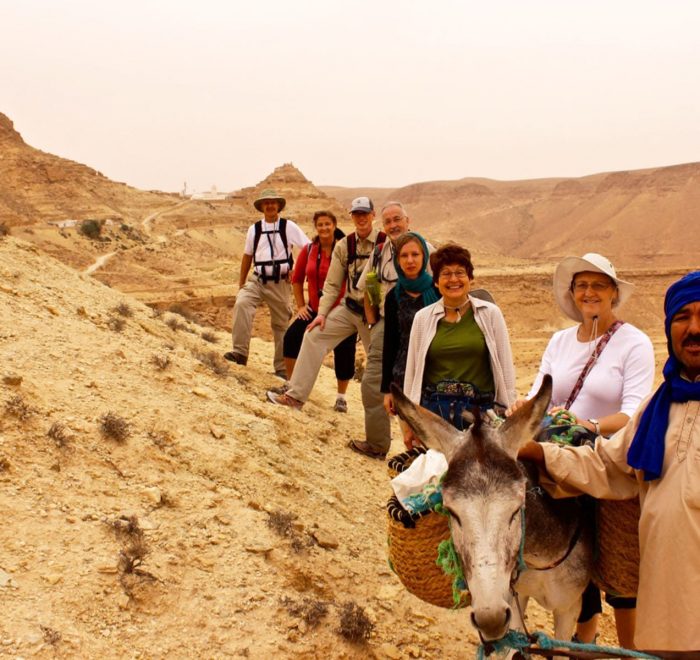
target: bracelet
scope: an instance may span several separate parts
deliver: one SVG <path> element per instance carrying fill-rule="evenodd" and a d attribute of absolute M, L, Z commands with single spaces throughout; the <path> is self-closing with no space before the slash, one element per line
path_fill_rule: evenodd
<path fill-rule="evenodd" d="M 594 426 L 594 431 L 597 436 L 601 434 L 600 431 L 600 424 L 598 420 L 597 419 L 589 418 L 590 419 L 586 420 Z"/>

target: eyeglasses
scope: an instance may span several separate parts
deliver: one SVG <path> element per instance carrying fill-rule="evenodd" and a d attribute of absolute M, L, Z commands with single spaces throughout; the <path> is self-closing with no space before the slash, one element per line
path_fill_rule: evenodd
<path fill-rule="evenodd" d="M 439 279 L 448 280 L 454 276 L 458 279 L 467 279 L 468 275 L 467 271 L 463 269 L 459 269 L 452 271 L 448 270 L 444 270 L 439 273 Z"/>
<path fill-rule="evenodd" d="M 572 284 L 572 290 L 579 292 L 585 292 L 589 287 L 595 292 L 601 292 L 606 290 L 610 288 L 611 284 L 608 282 L 602 282 L 598 281 L 592 282 L 578 281 Z"/>

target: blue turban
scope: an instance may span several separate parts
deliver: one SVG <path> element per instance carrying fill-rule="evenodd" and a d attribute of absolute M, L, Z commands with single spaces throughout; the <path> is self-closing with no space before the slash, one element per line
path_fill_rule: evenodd
<path fill-rule="evenodd" d="M 690 400 L 700 400 L 700 383 L 692 383 L 681 377 L 682 365 L 673 352 L 670 329 L 673 317 L 687 304 L 700 301 L 700 271 L 695 271 L 688 274 L 673 284 L 667 291 L 664 304 L 665 320 L 665 331 L 667 339 L 669 357 L 663 369 L 664 380 L 649 401 L 643 414 L 627 455 L 628 464 L 633 468 L 644 471 L 644 480 L 650 481 L 661 477 L 665 446 L 665 437 L 669 422 L 671 402 L 686 402 Z"/>

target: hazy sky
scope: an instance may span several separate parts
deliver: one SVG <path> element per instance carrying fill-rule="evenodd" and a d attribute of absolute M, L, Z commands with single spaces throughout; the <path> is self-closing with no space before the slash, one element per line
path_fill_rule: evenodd
<path fill-rule="evenodd" d="M 422 0 L 351 0 L 228 0 L 0 0 L 0 111 L 8 115 L 30 145 L 90 165 L 111 178 L 143 188 L 180 190 L 186 180 L 189 189 L 231 190 L 257 183 L 278 165 L 291 161 L 317 185 L 398 186 L 420 181 L 478 176 L 502 179 L 584 175 L 602 171 L 650 167 L 700 160 L 700 3 L 696 0 L 511 0 Z"/>

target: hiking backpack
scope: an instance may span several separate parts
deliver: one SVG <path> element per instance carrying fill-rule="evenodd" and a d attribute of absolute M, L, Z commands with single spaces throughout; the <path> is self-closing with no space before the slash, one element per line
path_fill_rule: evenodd
<path fill-rule="evenodd" d="M 288 272 L 291 272 L 294 262 L 293 256 L 288 247 L 288 242 L 286 233 L 287 219 L 281 217 L 278 222 L 278 228 L 270 230 L 263 230 L 262 225 L 262 220 L 258 220 L 254 225 L 254 235 L 253 258 L 254 266 L 260 266 L 260 278 L 264 284 L 271 280 L 278 284 L 281 278 L 281 266 L 288 263 Z M 274 254 L 273 240 L 270 236 L 279 233 L 287 257 L 281 260 L 257 261 L 257 249 L 262 235 L 266 235 L 269 243 L 271 258 Z M 266 266 L 272 266 L 273 276 L 267 276 Z"/>

